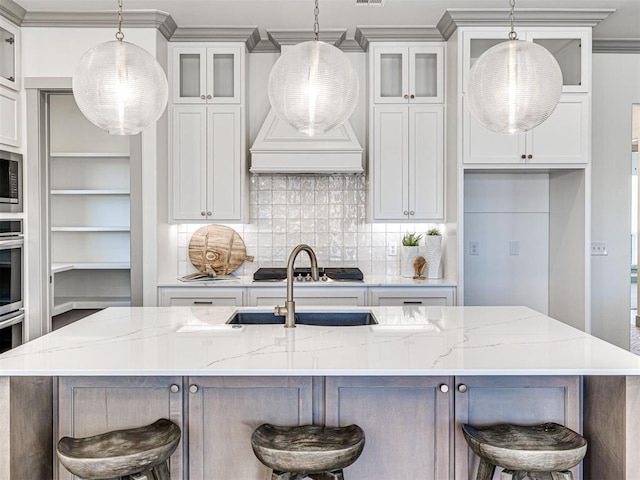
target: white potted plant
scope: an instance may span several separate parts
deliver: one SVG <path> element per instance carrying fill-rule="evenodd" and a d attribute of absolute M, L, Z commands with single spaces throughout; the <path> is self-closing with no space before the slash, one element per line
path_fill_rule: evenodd
<path fill-rule="evenodd" d="M 414 233 L 407 233 L 402 237 L 401 260 L 401 275 L 404 277 L 414 277 L 414 262 L 420 253 L 420 248 L 419 243 L 423 235 L 421 234 L 417 235 L 414 231 Z"/>
<path fill-rule="evenodd" d="M 427 262 L 427 279 L 437 279 L 442 278 L 443 267 L 442 264 L 442 236 L 440 230 L 435 227 L 428 230 L 425 239 L 425 258 Z"/>

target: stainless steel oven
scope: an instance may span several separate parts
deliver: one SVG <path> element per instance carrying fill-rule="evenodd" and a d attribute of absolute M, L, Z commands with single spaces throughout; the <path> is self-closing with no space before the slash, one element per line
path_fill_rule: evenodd
<path fill-rule="evenodd" d="M 22 220 L 0 220 L 0 352 L 5 351 L 22 343 L 24 318 L 23 303 L 23 275 L 24 257 L 23 253 L 24 241 L 22 229 Z"/>
<path fill-rule="evenodd" d="M 0 212 L 22 212 L 22 156 L 19 154 L 0 150 Z"/>

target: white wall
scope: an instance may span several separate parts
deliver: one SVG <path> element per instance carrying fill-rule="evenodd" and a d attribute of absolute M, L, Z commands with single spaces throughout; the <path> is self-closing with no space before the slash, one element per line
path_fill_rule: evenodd
<path fill-rule="evenodd" d="M 631 112 L 633 103 L 640 103 L 640 54 L 594 54 L 593 59 L 592 162 L 592 241 L 608 241 L 608 256 L 592 257 L 592 334 L 624 348 L 629 348 L 630 296 L 630 261 L 631 189 L 630 185 L 631 167 Z"/>

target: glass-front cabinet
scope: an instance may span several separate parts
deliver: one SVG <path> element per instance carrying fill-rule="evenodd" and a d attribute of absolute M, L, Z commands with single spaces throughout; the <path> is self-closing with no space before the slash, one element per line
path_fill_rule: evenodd
<path fill-rule="evenodd" d="M 215 48 L 199 47 L 175 47 L 172 52 L 173 71 L 172 82 L 172 103 L 194 103 L 198 104 L 207 103 L 227 104 L 232 103 L 236 104 L 242 102 L 240 85 L 241 77 L 241 60 L 242 48 L 237 46 L 216 46 Z"/>
<path fill-rule="evenodd" d="M 0 17 L 0 85 L 3 85 L 14 90 L 19 90 L 20 86 L 19 77 L 20 79 L 19 64 L 19 45 L 20 39 L 18 27 L 6 20 Z"/>
<path fill-rule="evenodd" d="M 373 69 L 374 79 L 374 103 L 443 103 L 443 97 L 444 47 L 440 45 L 422 46 L 409 46 L 401 44 L 392 44 L 394 45 L 374 46 L 374 61 Z"/>
<path fill-rule="evenodd" d="M 578 92 L 589 92 L 589 67 L 590 37 L 584 29 L 555 31 L 536 29 L 515 29 L 520 40 L 531 41 L 547 49 L 557 60 L 562 72 L 563 80 L 563 93 Z M 463 73 L 464 83 L 463 87 L 466 92 L 466 84 L 468 80 L 468 73 L 474 62 L 485 52 L 493 46 L 508 40 L 509 29 L 505 27 L 503 36 L 495 30 L 488 32 L 482 31 L 464 32 L 464 44 Z"/>

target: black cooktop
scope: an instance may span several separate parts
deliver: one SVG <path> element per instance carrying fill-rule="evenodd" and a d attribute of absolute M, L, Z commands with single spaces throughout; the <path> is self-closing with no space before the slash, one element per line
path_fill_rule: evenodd
<path fill-rule="evenodd" d="M 320 281 L 324 276 L 328 279 L 340 281 L 363 281 L 363 272 L 358 267 L 318 267 Z M 283 267 L 268 267 L 264 268 L 260 268 L 254 273 L 253 277 L 254 281 L 280 281 L 286 279 L 287 273 L 287 269 Z M 298 280 L 305 280 L 311 273 L 311 267 L 294 268 L 294 277 Z"/>

